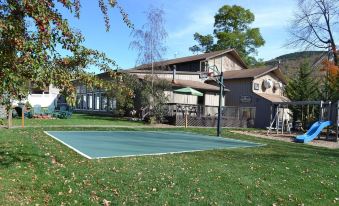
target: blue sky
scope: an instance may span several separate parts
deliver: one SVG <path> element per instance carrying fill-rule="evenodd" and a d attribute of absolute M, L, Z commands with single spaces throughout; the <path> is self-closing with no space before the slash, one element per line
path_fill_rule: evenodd
<path fill-rule="evenodd" d="M 165 10 L 166 28 L 168 35 L 166 44 L 168 49 L 164 59 L 185 56 L 193 54 L 187 49 L 194 44 L 193 35 L 196 31 L 202 34 L 208 34 L 213 32 L 214 15 L 220 7 L 226 4 L 231 5 L 235 4 L 251 10 L 255 14 L 256 20 L 251 27 L 259 27 L 266 43 L 262 48 L 258 49 L 258 57 L 267 60 L 286 53 L 297 51 L 296 49 L 290 49 L 283 47 L 288 38 L 287 29 L 288 24 L 292 17 L 296 6 L 296 0 L 285 0 L 283 1 L 273 0 L 178 0 L 174 1 L 164 0 L 122 0 L 118 1 L 128 14 L 130 19 L 137 28 L 142 26 L 145 22 L 145 12 L 150 5 L 161 7 Z M 110 9 L 109 13 L 111 21 L 111 30 L 106 33 L 103 17 L 98 6 L 98 0 L 83 0 L 80 19 L 75 18 L 67 12 L 63 12 L 70 22 L 71 26 L 81 31 L 85 38 L 85 45 L 90 48 L 96 49 L 104 52 L 118 63 L 121 68 L 130 68 L 135 66 L 136 55 L 136 51 L 129 49 L 129 45 L 132 39 L 130 36 L 131 30 L 123 22 L 117 9 Z"/>

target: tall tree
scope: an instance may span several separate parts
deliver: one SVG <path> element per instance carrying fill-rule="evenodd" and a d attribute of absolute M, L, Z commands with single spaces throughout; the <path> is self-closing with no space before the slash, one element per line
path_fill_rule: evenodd
<path fill-rule="evenodd" d="M 294 16 L 294 20 L 293 20 L 289 29 L 291 36 L 288 45 L 295 46 L 301 46 L 306 49 L 313 48 L 326 49 L 330 49 L 333 55 L 334 62 L 338 67 L 339 63 L 338 56 L 336 45 L 335 31 L 339 30 L 338 29 L 339 17 L 339 0 L 297 0 L 298 4 L 298 8 Z"/>
<path fill-rule="evenodd" d="M 298 71 L 296 75 L 293 78 L 289 79 L 288 83 L 285 90 L 287 95 L 291 100 L 295 101 L 299 101 L 316 100 L 318 97 L 319 86 L 318 82 L 313 79 L 312 74 L 312 70 L 311 66 L 307 63 L 302 63 L 304 64 L 299 65 Z"/>
<path fill-rule="evenodd" d="M 198 45 L 195 45 L 189 48 L 190 51 L 194 53 L 203 53 L 213 51 L 214 47 L 214 38 L 211 34 L 207 35 L 202 35 L 196 32 L 194 35 L 194 40 L 198 42 Z"/>
<path fill-rule="evenodd" d="M 250 25 L 254 22 L 255 18 L 254 14 L 249 10 L 239 6 L 235 5 L 232 6 L 226 5 L 219 9 L 217 14 L 215 15 L 214 32 L 214 37 L 211 35 L 202 35 L 198 33 L 194 33 L 194 38 L 199 44 L 189 48 L 191 52 L 207 52 L 233 48 L 241 55 L 248 64 L 255 64 L 255 58 L 250 55 L 255 55 L 258 47 L 263 46 L 265 42 L 260 33 L 259 28 L 251 28 Z M 214 44 L 214 39 L 216 39 L 216 41 Z"/>
<path fill-rule="evenodd" d="M 299 65 L 298 72 L 293 78 L 289 79 L 288 83 L 286 86 L 285 91 L 288 97 L 293 101 L 300 101 L 317 100 L 319 96 L 319 91 L 320 89 L 319 82 L 315 81 L 312 75 L 312 69 L 309 63 L 304 63 Z M 292 111 L 294 120 L 299 120 L 303 121 L 304 125 L 308 124 L 314 120 L 315 116 L 307 116 L 304 114 L 310 114 L 310 110 L 309 106 L 305 107 L 296 106 L 290 108 Z"/>
<path fill-rule="evenodd" d="M 42 87 L 51 83 L 65 92 L 69 94 L 75 91 L 71 81 L 78 78 L 93 85 L 99 85 L 103 84 L 100 80 L 86 70 L 87 66 L 91 65 L 95 65 L 114 76 L 114 71 L 110 68 L 116 68 L 115 62 L 106 57 L 104 54 L 94 50 L 88 49 L 82 46 L 83 38 L 81 33 L 77 32 L 70 27 L 67 20 L 62 16 L 57 7 L 62 6 L 71 13 L 78 17 L 80 13 L 80 0 L 15 0 L 5 0 L 0 2 L 0 94 L 0 103 L 5 104 L 10 108 L 11 100 L 24 99 L 28 94 L 28 85 L 31 84 Z M 126 24 L 131 27 L 133 26 L 129 20 L 127 15 L 119 4 L 114 0 L 107 2 L 103 0 L 98 0 L 100 8 L 104 15 L 107 31 L 109 28 L 109 21 L 107 11 L 107 5 L 119 9 Z M 60 55 L 65 51 L 71 55 L 66 56 Z"/>
<path fill-rule="evenodd" d="M 139 29 L 132 30 L 132 36 L 134 39 L 130 44 L 130 48 L 135 49 L 138 53 L 136 64 L 151 64 L 156 61 L 160 61 L 165 53 L 166 49 L 165 42 L 168 35 L 164 26 L 165 22 L 164 17 L 165 13 L 163 9 L 154 7 L 149 7 L 146 13 L 146 18 L 147 22 Z"/>
<path fill-rule="evenodd" d="M 152 73 L 150 81 L 151 81 L 151 85 L 152 91 L 149 97 L 152 100 L 155 100 L 156 96 L 156 90 L 154 87 L 154 79 L 155 81 L 154 72 L 154 62 L 161 60 L 163 56 L 166 51 L 165 41 L 167 37 L 167 33 L 164 26 L 165 22 L 164 17 L 165 13 L 163 9 L 154 7 L 149 7 L 148 11 L 146 12 L 146 16 L 147 22 L 143 25 L 141 29 L 136 29 L 132 31 L 132 35 L 134 39 L 130 44 L 130 48 L 137 50 L 138 54 L 136 64 L 150 64 L 151 66 Z M 156 108 L 156 103 L 155 101 L 151 101 L 150 108 Z"/>

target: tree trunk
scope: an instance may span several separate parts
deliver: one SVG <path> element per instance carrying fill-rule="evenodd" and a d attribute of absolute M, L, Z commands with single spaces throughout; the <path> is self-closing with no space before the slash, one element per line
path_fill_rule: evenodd
<path fill-rule="evenodd" d="M 338 54 L 336 53 L 334 53 L 333 57 L 334 55 L 334 62 L 336 66 L 339 66 L 338 58 Z"/>
<path fill-rule="evenodd" d="M 12 126 L 12 109 L 9 109 L 8 112 L 8 128 L 9 130 Z"/>
<path fill-rule="evenodd" d="M 333 42 L 331 42 L 331 47 L 333 55 L 333 59 L 336 66 L 339 66 L 338 57 L 338 55 L 335 43 Z"/>

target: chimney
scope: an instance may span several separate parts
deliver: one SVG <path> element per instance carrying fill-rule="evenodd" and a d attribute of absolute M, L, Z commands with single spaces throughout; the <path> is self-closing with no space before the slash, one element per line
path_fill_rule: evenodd
<path fill-rule="evenodd" d="M 173 68 L 172 79 L 172 83 L 176 83 L 175 79 L 176 71 L 176 65 L 174 65 Z"/>

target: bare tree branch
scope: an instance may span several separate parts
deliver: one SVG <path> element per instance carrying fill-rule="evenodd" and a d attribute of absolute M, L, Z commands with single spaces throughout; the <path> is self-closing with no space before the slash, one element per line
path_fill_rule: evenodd
<path fill-rule="evenodd" d="M 323 49 L 328 49 L 330 48 L 333 54 L 335 63 L 338 65 L 338 59 L 336 53 L 336 44 L 334 35 L 333 30 L 338 29 L 339 9 L 339 0 L 298 0 L 298 9 L 294 15 L 294 19 L 289 28 L 290 38 L 286 46 L 300 46 L 306 49 L 318 48 Z"/>

